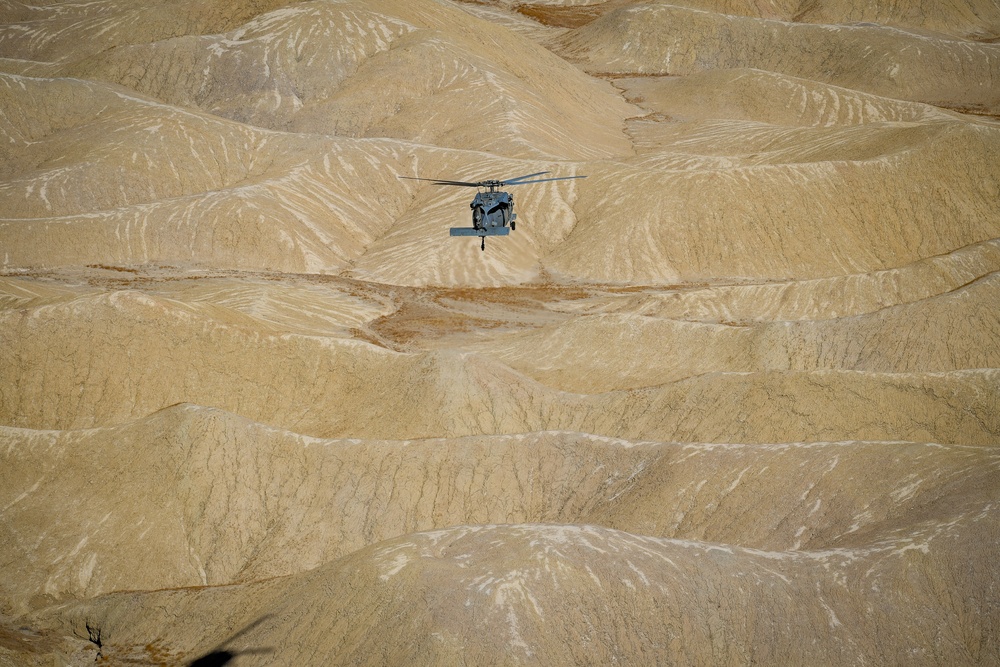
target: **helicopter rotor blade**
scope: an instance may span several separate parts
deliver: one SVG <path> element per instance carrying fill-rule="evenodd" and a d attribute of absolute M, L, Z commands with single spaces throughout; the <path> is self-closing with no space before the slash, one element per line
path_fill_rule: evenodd
<path fill-rule="evenodd" d="M 466 187 L 480 187 L 483 185 L 480 183 L 468 182 L 452 181 L 448 181 L 438 180 L 433 183 L 439 185 L 463 186 Z"/>
<path fill-rule="evenodd" d="M 507 185 L 516 185 L 536 183 L 565 180 L 578 179 L 586 178 L 586 175 L 582 175 L 578 176 L 558 177 L 553 178 L 541 179 L 529 181 L 521 181 L 513 183 L 509 182 L 504 183 Z"/>
<path fill-rule="evenodd" d="M 479 187 L 481 183 L 466 182 L 446 180 L 414 177 L 398 176 L 398 178 L 402 179 L 415 180 L 428 181 L 438 185 L 448 185 L 470 187 Z"/>
<path fill-rule="evenodd" d="M 504 184 L 512 184 L 518 181 L 549 173 L 548 171 L 542 171 L 544 172 L 539 172 L 522 176 L 520 176 L 508 179 L 503 179 L 500 181 Z"/>
<path fill-rule="evenodd" d="M 488 187 L 507 186 L 554 181 L 586 178 L 586 175 L 575 176 L 559 177 L 531 180 L 523 180 L 548 173 L 550 172 L 544 171 L 517 177 L 513 179 L 498 181 L 493 180 L 478 182 L 469 182 L 429 178 L 398 176 L 401 179 L 426 181 L 438 185 L 443 185 L 469 187 Z"/>

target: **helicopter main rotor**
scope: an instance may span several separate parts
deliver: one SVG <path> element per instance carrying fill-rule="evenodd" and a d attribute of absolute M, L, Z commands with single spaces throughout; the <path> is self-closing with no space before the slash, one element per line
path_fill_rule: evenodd
<path fill-rule="evenodd" d="M 468 187 L 487 188 L 489 192 L 496 192 L 502 187 L 525 184 L 574 179 L 586 178 L 586 176 L 574 176 L 527 180 L 539 176 L 549 173 L 548 171 L 544 171 L 502 180 L 491 179 L 477 182 L 468 182 L 451 180 L 398 176 L 402 179 L 427 181 L 439 185 Z"/>

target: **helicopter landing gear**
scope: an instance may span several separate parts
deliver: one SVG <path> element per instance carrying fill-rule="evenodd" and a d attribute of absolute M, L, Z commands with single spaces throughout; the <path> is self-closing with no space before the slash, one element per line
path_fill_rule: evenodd
<path fill-rule="evenodd" d="M 511 229 L 513 232 L 516 228 L 516 222 L 512 220 L 510 224 Z"/>
<path fill-rule="evenodd" d="M 481 246 L 481 250 L 484 251 L 485 251 L 485 236 L 481 237 L 482 241 Z"/>

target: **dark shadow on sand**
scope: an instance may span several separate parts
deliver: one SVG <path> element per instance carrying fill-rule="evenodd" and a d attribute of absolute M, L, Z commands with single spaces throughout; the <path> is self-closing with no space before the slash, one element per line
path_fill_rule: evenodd
<path fill-rule="evenodd" d="M 229 644 L 265 621 L 272 616 L 268 614 L 251 623 L 227 639 L 210 652 L 188 663 L 188 667 L 223 667 L 230 664 L 237 657 L 243 655 L 260 655 L 274 653 L 275 648 L 262 648 L 230 649 L 224 648 Z"/>

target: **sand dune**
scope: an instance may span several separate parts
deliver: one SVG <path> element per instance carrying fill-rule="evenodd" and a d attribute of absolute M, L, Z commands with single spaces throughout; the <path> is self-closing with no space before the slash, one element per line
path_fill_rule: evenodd
<path fill-rule="evenodd" d="M 346 318 L 324 336 L 312 330 L 290 332 L 283 320 L 189 295 L 193 288 L 169 287 L 171 296 L 126 289 L 24 305 L 5 314 L 2 374 L 6 390 L 0 396 L 5 423 L 31 428 L 60 429 L 112 425 L 181 402 L 211 405 L 302 433 L 325 437 L 420 438 L 567 429 L 642 439 L 742 442 L 800 441 L 816 428 L 828 439 L 930 439 L 942 442 L 982 442 L 996 432 L 996 394 L 991 371 L 963 370 L 994 368 L 995 309 L 986 308 L 995 280 L 990 278 L 940 299 L 939 314 L 922 303 L 903 305 L 855 318 L 736 327 L 625 315 L 594 315 L 494 335 L 486 344 L 458 339 L 440 350 L 400 352 L 363 341 L 365 328 Z M 859 391 L 875 401 L 842 413 L 829 407 Z M 948 386 L 957 381 L 962 398 L 923 394 L 926 384 Z M 791 400 L 802 418 L 772 421 Z M 692 422 L 690 412 L 700 410 L 691 394 L 716 407 Z M 944 423 L 928 414 L 951 414 L 958 400 L 972 413 L 956 413 Z M 122 347 L 131 360 L 126 373 L 121 372 Z M 357 300 L 327 296 L 344 307 Z M 367 299 L 372 317 L 378 315 L 373 299 Z M 915 329 L 914 308 L 924 316 Z M 169 369 L 191 368 L 181 376 Z M 824 387 L 817 397 L 808 387 Z M 695 385 L 676 383 L 690 377 Z M 336 322 L 337 311 L 325 311 Z"/>
<path fill-rule="evenodd" d="M 884 3 L 857 3 L 846 0 L 768 0 L 764 2 L 744 0 L 679 0 L 670 4 L 731 15 L 815 24 L 845 24 L 872 23 L 895 27 L 918 33 L 936 33 L 970 40 L 991 41 L 1000 36 L 1000 11 L 995 4 L 986 0 L 945 0 L 931 3 L 920 0 L 900 0 Z"/>
<path fill-rule="evenodd" d="M 897 269 L 821 279 L 763 283 L 695 286 L 666 292 L 652 290 L 630 297 L 622 297 L 584 306 L 582 313 L 619 312 L 697 322 L 742 324 L 752 321 L 776 320 L 780 321 L 825 320 L 871 313 L 886 308 L 932 298 L 957 290 L 992 273 L 997 265 L 999 245 L 993 240 L 959 249 L 953 253 L 927 258 Z"/>
<path fill-rule="evenodd" d="M 951 371 L 966 368 L 995 368 L 998 362 L 992 343 L 999 324 L 995 310 L 983 304 L 995 302 L 998 276 L 992 275 L 957 291 L 916 303 L 889 307 L 867 315 L 812 322 L 778 322 L 734 325 L 684 322 L 616 314 L 578 317 L 569 322 L 495 339 L 480 347 L 542 382 L 569 391 L 602 391 L 650 386 L 655 379 L 677 379 L 713 372 L 748 372 L 756 370 L 847 370 L 876 372 Z M 611 371 L 621 365 L 620 354 L 627 351 L 626 380 Z M 586 356 L 578 351 L 587 340 L 600 341 Z"/>
<path fill-rule="evenodd" d="M 555 274 L 600 281 L 623 281 L 650 284 L 730 278 L 807 279 L 891 269 L 999 236 L 990 200 L 997 178 L 982 149 L 993 141 L 994 128 L 971 125 L 922 129 L 913 136 L 917 141 L 899 152 L 871 155 L 883 146 L 869 144 L 864 155 L 846 155 L 836 144 L 830 160 L 817 160 L 813 150 L 830 151 L 822 146 L 791 150 L 804 155 L 804 164 L 783 156 L 777 164 L 744 165 L 728 157 L 723 169 L 712 155 L 707 166 L 700 163 L 700 147 L 739 140 L 755 162 L 773 145 L 776 133 L 765 127 L 758 143 L 739 126 L 722 130 L 711 123 L 684 137 L 682 146 L 693 169 L 669 164 L 658 170 L 654 157 L 643 157 L 635 167 L 595 166 L 576 203 L 578 222 L 566 240 L 546 260 L 546 267 Z M 962 214 L 958 216 L 952 195 L 962 202 Z M 867 142 L 885 140 L 861 132 Z M 969 170 L 952 184 L 950 178 Z M 902 135 L 889 131 L 890 140 Z"/>
<path fill-rule="evenodd" d="M 22 607 L 69 595 L 91 597 L 116 589 L 145 589 L 252 581 L 301 572 L 329 562 L 308 574 L 203 593 L 134 594 L 71 605 L 59 615 L 112 614 L 101 631 L 126 651 L 155 619 L 154 607 L 169 610 L 180 632 L 207 644 L 212 636 L 182 630 L 212 607 L 264 614 L 318 614 L 311 623 L 325 623 L 382 595 L 358 597 L 338 611 L 342 596 L 305 598 L 294 592 L 358 586 L 342 579 L 349 571 L 375 571 L 375 587 L 394 580 L 395 596 L 418 616 L 444 614 L 460 629 L 467 607 L 451 595 L 477 594 L 514 605 L 499 618 L 526 641 L 521 647 L 513 636 L 479 648 L 465 641 L 464 651 L 523 652 L 538 661 L 541 608 L 556 613 L 571 599 L 599 606 L 577 611 L 576 624 L 594 613 L 608 613 L 635 642 L 647 632 L 659 637 L 672 623 L 650 612 L 663 603 L 675 615 L 684 600 L 707 594 L 701 586 L 681 583 L 694 577 L 710 581 L 736 571 L 765 580 L 721 593 L 737 618 L 746 603 L 768 616 L 779 612 L 755 592 L 779 587 L 783 596 L 807 593 L 801 614 L 808 617 L 818 571 L 826 572 L 822 586 L 833 607 L 814 618 L 835 630 L 864 612 L 848 592 L 850 580 L 891 581 L 903 561 L 916 557 L 929 577 L 958 575 L 953 563 L 963 543 L 995 528 L 983 499 L 996 492 L 998 459 L 993 448 L 887 443 L 827 443 L 750 447 L 627 442 L 570 433 L 405 442 L 323 441 L 303 437 L 195 406 L 179 406 L 126 426 L 58 434 L 7 429 L 9 492 L 7 529 L 29 549 L 3 567 L 45 595 L 22 602 L 16 590 L 4 594 Z M 45 521 L 51 530 L 30 546 L 18 535 L 53 509 L 43 488 L 61 487 L 65 506 L 87 506 L 91 518 L 81 522 L 57 512 Z M 275 648 L 287 662 L 331 649 L 339 655 L 356 650 L 342 633 L 325 631 L 336 644 L 294 648 L 296 642 L 279 641 Z M 438 609 L 403 602 L 448 577 Z M 411 533 L 464 524 L 538 524 L 545 526 L 452 529 L 402 538 Z M 84 481 L 99 475 L 123 480 L 111 496 Z M 111 610 L 136 608 L 144 622 L 120 622 Z M 497 560 L 472 545 L 480 541 L 505 544 Z M 47 553 L 66 554 L 55 568 L 36 568 Z M 128 545 L 141 544 L 145 559 L 132 559 Z M 772 647 L 791 656 L 804 649 L 786 644 Z M 822 472 L 810 478 L 788 473 L 804 468 Z M 930 593 L 926 604 L 943 606 L 946 601 Z M 880 597 L 880 604 L 897 605 L 903 598 Z M 386 613 L 379 602 L 364 615 Z M 640 584 L 653 598 L 634 597 Z M 432 491 L 420 480 L 437 479 Z M 229 598 L 207 603 L 205 595 Z"/>
<path fill-rule="evenodd" d="M 243 664 L 992 664 L 1000 661 L 997 569 L 1000 418 L 1000 124 L 1000 10 L 990 1 L 856 3 L 833 0 L 528 1 L 352 0 L 68 3 L 0 2 L 0 665 L 192 664 L 200 658 Z M 448 227 L 469 225 L 473 190 L 399 177 L 481 180 L 539 173 L 583 178 L 514 186 L 518 228 L 502 239 L 449 238 Z"/>
<path fill-rule="evenodd" d="M 0 34 L 0 56 L 21 61 L 55 64 L 101 52 L 112 47 L 191 34 L 225 31 L 256 15 L 285 3 L 280 0 L 252 0 L 240 3 L 232 3 L 225 0 L 211 0 L 207 2 L 183 0 L 172 7 L 136 4 L 125 0 L 102 0 L 92 3 L 70 4 L 47 1 L 26 3 L 15 0 L 4 4 L 4 24 Z"/>
<path fill-rule="evenodd" d="M 623 119 L 631 109 L 605 84 L 593 81 L 549 52 L 507 31 L 497 32 L 459 9 L 441 5 L 414 10 L 405 3 L 383 2 L 376 12 L 363 3 L 305 2 L 263 14 L 228 34 L 165 40 L 115 49 L 67 68 L 67 74 L 116 82 L 170 103 L 201 108 L 217 115 L 263 127 L 349 136 L 385 136 L 519 157 L 572 159 L 601 157 L 629 150 L 617 124 L 607 122 L 609 115 Z M 575 141 L 574 132 L 588 135 L 586 144 Z M 461 114 L 449 113 L 448 108 L 463 109 Z"/>
<path fill-rule="evenodd" d="M 814 23 L 845 22 L 873 22 L 910 29 L 933 31 L 971 40 L 994 41 L 1000 34 L 1000 9 L 993 3 L 976 0 L 949 0 L 933 3 L 922 2 L 918 0 L 881 4 L 859 5 L 841 0 L 827 0 L 803 5 L 799 14 L 795 16 L 796 20 Z"/>
<path fill-rule="evenodd" d="M 650 2 L 613 11 L 553 42 L 556 52 L 582 64 L 587 70 L 601 73 L 686 75 L 713 69 L 747 68 L 762 69 L 851 88 L 870 93 L 945 106 L 996 113 L 1000 104 L 995 83 L 1000 63 L 1000 45 L 919 35 L 875 24 L 849 25 L 814 25 L 725 15 Z"/>
<path fill-rule="evenodd" d="M 726 661 L 848 662 L 864 658 L 919 663 L 978 661 L 984 654 L 964 636 L 929 625 L 913 636 L 885 619 L 908 613 L 914 603 L 932 615 L 967 618 L 970 631 L 988 637 L 991 629 L 981 618 L 990 598 L 967 573 L 923 552 L 923 544 L 890 544 L 870 549 L 788 554 L 634 536 L 609 529 L 579 526 L 524 525 L 460 528 L 417 534 L 371 547 L 304 574 L 245 586 L 120 594 L 54 609 L 77 634 L 93 636 L 109 660 L 187 659 L 226 649 L 248 664 L 289 664 L 336 659 L 355 664 L 438 664 L 470 659 L 482 664 L 612 661 L 616 656 L 655 655 L 687 663 L 707 654 Z M 995 542 L 969 541 L 945 532 L 933 541 L 950 551 L 995 554 Z M 881 588 L 917 564 L 936 574 L 912 578 L 913 596 Z M 477 609 L 475 620 L 493 631 L 467 636 L 465 609 Z M 729 632 L 716 641 L 713 628 L 746 627 L 755 640 L 747 643 Z M 162 631 L 184 638 L 168 647 L 145 638 Z M 385 629 L 377 635 L 353 631 L 359 618 Z M 961 595 L 957 604 L 940 588 L 941 576 Z M 788 628 L 797 636 L 816 636 L 817 642 L 789 641 Z M 600 618 L 605 631 L 595 632 L 588 619 Z M 877 641 L 872 640 L 870 618 L 874 609 Z M 107 619 L 99 629 L 91 623 L 94 617 Z M 206 634 L 205 626 L 222 628 Z M 851 631 L 865 625 L 865 634 Z"/>
<path fill-rule="evenodd" d="M 1000 134 L 991 126 L 959 121 L 900 125 L 874 123 L 828 130 L 701 121 L 681 128 L 655 123 L 634 125 L 640 154 L 632 163 L 608 162 L 566 167 L 538 162 L 504 162 L 387 141 L 322 140 L 267 132 L 162 105 L 86 83 L 52 82 L 68 91 L 49 91 L 49 81 L 7 76 L 9 94 L 30 89 L 39 95 L 92 94 L 122 111 L 93 120 L 73 109 L 76 119 L 52 121 L 38 130 L 14 122 L 6 133 L 15 139 L 10 166 L 18 169 L 0 189 L 7 216 L 0 224 L 6 267 L 188 262 L 221 267 L 333 272 L 353 264 L 355 277 L 399 284 L 494 285 L 531 281 L 542 271 L 585 280 L 652 283 L 703 279 L 707 277 L 811 278 L 892 268 L 1000 236 L 993 205 L 998 177 L 991 155 Z M 464 178 L 555 169 L 561 174 L 589 172 L 587 181 L 543 184 L 518 197 L 523 233 L 473 265 L 474 243 L 441 243 L 446 227 L 465 224 L 465 191 L 424 185 L 408 190 L 397 186 L 397 174 L 454 174 L 463 161 Z M 49 159 L 72 129 L 75 152 Z M 113 123 L 126 123 L 113 144 L 106 129 Z M 54 239 L 54 250 L 33 242 L 38 236 Z"/>
<path fill-rule="evenodd" d="M 751 69 L 721 69 L 702 72 L 684 77 L 643 77 L 615 80 L 615 85 L 621 87 L 644 108 L 667 115 L 675 119 L 711 119 L 744 120 L 783 126 L 821 128 L 835 126 L 880 123 L 919 123 L 957 119 L 955 115 L 934 106 L 879 96 L 768 71 Z"/>

